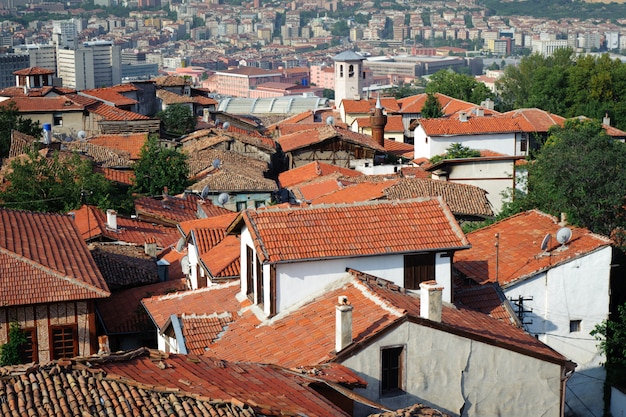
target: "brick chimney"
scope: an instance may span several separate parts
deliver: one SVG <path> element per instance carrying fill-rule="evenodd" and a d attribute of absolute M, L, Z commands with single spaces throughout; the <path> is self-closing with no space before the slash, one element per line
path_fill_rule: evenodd
<path fill-rule="evenodd" d="M 384 146 L 384 129 L 386 125 L 387 121 L 387 116 L 383 114 L 383 110 L 382 106 L 380 102 L 380 97 L 378 97 L 377 100 L 373 115 L 370 116 L 370 121 L 372 132 L 372 136 L 373 140 L 381 146 Z"/>
<path fill-rule="evenodd" d="M 349 302 L 347 296 L 338 296 L 338 303 L 336 306 L 336 338 L 335 351 L 339 352 L 352 343 L 352 312 L 353 308 Z"/>
<path fill-rule="evenodd" d="M 443 287 L 433 280 L 420 283 L 420 317 L 437 322 L 441 322 L 442 314 L 442 297 Z"/>
<path fill-rule="evenodd" d="M 145 254 L 154 258 L 156 258 L 157 250 L 157 244 L 155 239 L 153 238 L 148 238 L 146 242 L 144 244 L 144 250 Z"/>

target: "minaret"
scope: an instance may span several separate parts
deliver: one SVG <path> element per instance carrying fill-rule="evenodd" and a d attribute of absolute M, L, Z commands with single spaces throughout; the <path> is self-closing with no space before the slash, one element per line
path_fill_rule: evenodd
<path fill-rule="evenodd" d="M 381 146 L 384 146 L 384 129 L 386 125 L 387 121 L 387 116 L 383 112 L 383 108 L 380 101 L 380 97 L 379 95 L 376 102 L 376 106 L 373 113 L 370 117 L 370 121 L 372 132 L 372 137 L 376 143 L 377 143 Z"/>
<path fill-rule="evenodd" d="M 352 100 L 360 98 L 363 88 L 364 81 L 363 70 L 363 61 L 366 59 L 361 55 L 353 51 L 349 50 L 341 53 L 332 58 L 334 62 L 335 72 L 335 98 L 334 102 L 337 109 L 343 99 L 348 99 Z"/>

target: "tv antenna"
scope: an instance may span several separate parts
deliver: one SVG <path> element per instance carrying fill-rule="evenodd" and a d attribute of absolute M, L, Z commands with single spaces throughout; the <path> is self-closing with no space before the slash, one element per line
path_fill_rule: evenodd
<path fill-rule="evenodd" d="M 223 206 L 229 201 L 229 195 L 226 193 L 220 193 L 218 197 L 218 203 Z"/>
<path fill-rule="evenodd" d="M 546 251 L 548 247 L 552 237 L 550 233 L 546 234 L 542 241 L 541 246 L 540 246 L 542 251 Z"/>
<path fill-rule="evenodd" d="M 204 201 L 208 195 L 210 190 L 208 185 L 205 185 L 201 191 L 200 196 Z"/>

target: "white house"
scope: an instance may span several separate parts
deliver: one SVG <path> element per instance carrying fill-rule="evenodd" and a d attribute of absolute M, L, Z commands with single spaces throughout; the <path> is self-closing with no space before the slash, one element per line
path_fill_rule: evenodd
<path fill-rule="evenodd" d="M 464 277 L 469 278 L 479 284 L 498 282 L 527 331 L 579 365 L 577 371 L 568 384 L 567 407 L 578 415 L 588 415 L 589 411 L 598 416 L 603 414 L 603 388 L 605 372 L 601 364 L 605 359 L 598 349 L 597 342 L 590 334 L 596 325 L 609 317 L 611 290 L 610 286 L 613 256 L 611 240 L 582 228 L 566 227 L 554 217 L 535 210 L 519 214 L 467 235 L 472 246 L 471 250 L 459 253 L 453 265 Z"/>
<path fill-rule="evenodd" d="M 455 252 L 469 247 L 464 235 L 450 210 L 441 197 L 398 201 L 376 201 L 353 204 L 317 205 L 301 208 L 282 208 L 243 211 L 239 221 L 232 224 L 229 231 L 240 233 L 241 243 L 241 299 L 248 298 L 270 318 L 330 284 L 345 274 L 346 268 L 354 268 L 381 277 L 409 290 L 419 290 L 419 282 L 435 280 L 444 287 L 444 301 L 452 301 L 451 280 L 452 257 Z"/>
<path fill-rule="evenodd" d="M 505 155 L 515 156 L 520 155 L 527 155 L 529 150 L 527 136 L 522 134 L 522 129 L 513 118 L 470 116 L 466 113 L 462 112 L 455 116 L 448 118 L 418 119 L 414 134 L 414 158 L 424 157 L 429 159 L 436 155 L 444 154 L 452 144 L 459 143 L 466 147 L 478 150 L 488 150 Z"/>

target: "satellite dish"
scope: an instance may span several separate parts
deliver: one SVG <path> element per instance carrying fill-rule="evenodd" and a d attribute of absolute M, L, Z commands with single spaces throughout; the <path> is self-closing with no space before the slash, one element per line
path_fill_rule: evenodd
<path fill-rule="evenodd" d="M 188 256 L 186 254 L 181 260 L 181 267 L 183 274 L 187 275 L 190 274 L 190 270 L 191 270 Z"/>
<path fill-rule="evenodd" d="M 83 130 L 81 130 L 77 132 L 77 135 L 80 140 L 81 140 L 85 139 L 87 135 L 85 131 Z"/>
<path fill-rule="evenodd" d="M 223 206 L 224 205 L 229 201 L 229 195 L 226 193 L 220 193 L 218 197 L 218 203 Z"/>
<path fill-rule="evenodd" d="M 571 239 L 572 235 L 572 231 L 570 228 L 566 227 L 562 227 L 557 231 L 556 238 L 558 242 L 562 245 L 564 245 Z"/>
<path fill-rule="evenodd" d="M 185 238 L 181 237 L 178 241 L 176 245 L 176 249 L 179 253 L 180 252 L 184 249 L 185 245 Z"/>
<path fill-rule="evenodd" d="M 334 125 L 335 121 L 335 118 L 332 116 L 328 116 L 326 119 L 326 124 L 328 125 L 332 125 L 330 126 Z"/>
<path fill-rule="evenodd" d="M 542 251 L 546 251 L 551 240 L 551 234 L 549 233 L 547 234 L 546 234 L 542 241 L 541 245 L 541 249 Z"/>
<path fill-rule="evenodd" d="M 201 191 L 200 196 L 203 200 L 208 196 L 210 190 L 208 185 L 205 185 Z"/>
<path fill-rule="evenodd" d="M 228 122 L 224 122 L 223 125 L 222 124 L 224 130 L 228 130 L 229 126 L 230 128 L 230 123 Z"/>
<path fill-rule="evenodd" d="M 219 168 L 221 163 L 220 159 L 217 158 L 212 161 L 212 165 L 214 169 L 218 169 Z"/>

